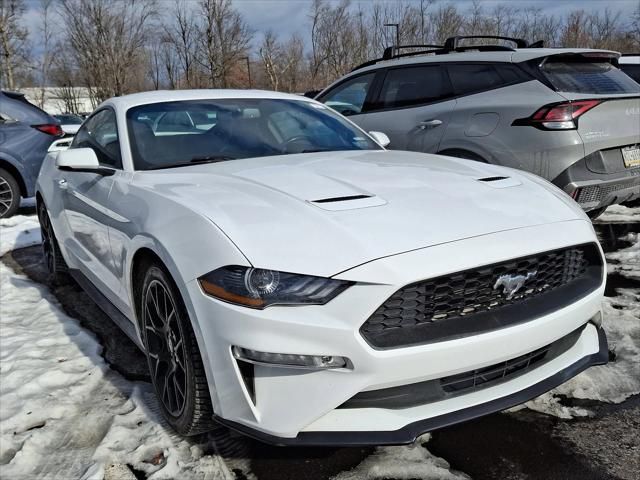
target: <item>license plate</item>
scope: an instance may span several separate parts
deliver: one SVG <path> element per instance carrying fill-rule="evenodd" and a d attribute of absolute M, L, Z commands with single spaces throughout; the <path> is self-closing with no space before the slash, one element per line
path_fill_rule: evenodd
<path fill-rule="evenodd" d="M 632 146 L 625 147 L 621 149 L 623 158 L 623 161 L 626 168 L 631 168 L 640 167 L 640 145 L 634 145 Z"/>

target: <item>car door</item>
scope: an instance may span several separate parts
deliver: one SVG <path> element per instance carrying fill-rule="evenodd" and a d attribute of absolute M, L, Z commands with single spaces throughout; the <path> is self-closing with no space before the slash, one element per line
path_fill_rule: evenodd
<path fill-rule="evenodd" d="M 113 261 L 108 232 L 108 227 L 112 222 L 121 220 L 118 215 L 109 208 L 108 200 L 113 184 L 123 175 L 115 112 L 110 108 L 104 108 L 91 116 L 78 131 L 70 148 L 90 148 L 94 150 L 101 165 L 115 170 L 114 176 L 106 176 L 91 172 L 71 171 L 62 171 L 58 182 L 65 216 L 69 229 L 65 245 L 68 253 L 75 256 L 83 274 L 111 300 L 119 293 L 120 283 L 114 272 Z"/>
<path fill-rule="evenodd" d="M 430 65 L 405 66 L 387 69 L 378 92 L 363 113 L 352 118 L 359 126 L 368 131 L 382 131 L 392 140 L 388 148 L 425 152 L 437 152 L 441 140 L 448 124 L 456 103 L 454 99 L 446 71 L 439 65 Z"/>

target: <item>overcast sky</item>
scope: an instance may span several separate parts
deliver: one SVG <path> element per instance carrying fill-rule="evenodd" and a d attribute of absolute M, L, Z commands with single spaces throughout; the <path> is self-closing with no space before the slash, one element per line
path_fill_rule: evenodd
<path fill-rule="evenodd" d="M 308 16 L 311 0 L 233 0 L 236 9 L 241 12 L 249 26 L 258 33 L 254 41 L 260 41 L 260 33 L 270 29 L 282 36 L 287 36 L 297 31 L 307 40 L 309 31 Z M 628 19 L 640 3 L 640 0 L 505 0 L 483 0 L 482 4 L 487 11 L 499 4 L 506 4 L 523 7 L 530 6 L 541 7 L 547 14 L 552 13 L 561 15 L 574 9 L 583 9 L 591 11 L 602 10 L 607 7 L 613 10 L 622 12 L 621 18 Z M 26 0 L 28 10 L 25 22 L 30 29 L 36 28 L 39 20 L 38 7 L 41 0 Z M 435 4 L 453 4 L 464 10 L 471 6 L 472 0 L 456 0 L 450 1 L 440 0 Z M 374 0 L 354 0 L 353 3 L 360 3 L 365 9 L 367 4 L 374 3 Z M 165 3 L 169 6 L 173 4 L 173 0 L 158 0 L 159 5 Z M 394 0 L 376 0 L 382 3 L 394 3 Z M 196 5 L 198 0 L 188 0 Z"/>

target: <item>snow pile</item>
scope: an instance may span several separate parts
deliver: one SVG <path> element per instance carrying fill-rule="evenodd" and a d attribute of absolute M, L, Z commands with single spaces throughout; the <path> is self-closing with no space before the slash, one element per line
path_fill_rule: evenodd
<path fill-rule="evenodd" d="M 587 416 L 591 413 L 584 408 L 563 406 L 560 402 L 559 395 L 571 398 L 595 400 L 606 402 L 620 403 L 632 395 L 640 393 L 640 290 L 628 289 L 618 289 L 619 295 L 612 298 L 605 297 L 603 304 L 603 326 L 608 337 L 609 347 L 616 355 L 616 359 L 603 366 L 592 367 L 552 391 L 524 404 L 530 409 L 564 418 Z"/>
<path fill-rule="evenodd" d="M 101 348 L 96 339 L 63 313 L 57 303 L 46 290 L 0 263 L 0 432 L 0 470 L 3 478 L 20 479 L 43 478 L 73 478 L 102 479 L 112 463 L 130 465 L 156 479 L 191 478 L 228 479 L 236 477 L 217 455 L 204 455 L 205 450 L 211 450 L 210 439 L 204 438 L 202 444 L 180 438 L 162 424 L 150 385 L 127 381 L 108 367 L 100 355 Z"/>
<path fill-rule="evenodd" d="M 596 223 L 631 223 L 640 222 L 640 208 L 631 208 L 620 205 L 611 205 L 596 221 Z"/>
<path fill-rule="evenodd" d="M 620 239 L 632 243 L 630 247 L 605 254 L 607 261 L 608 273 L 617 273 L 629 278 L 640 280 L 640 233 L 630 233 Z"/>
<path fill-rule="evenodd" d="M 0 219 L 0 256 L 12 250 L 39 244 L 41 241 L 40 227 L 36 215 L 25 216 L 23 215 L 18 215 L 8 218 Z"/>
<path fill-rule="evenodd" d="M 356 480 L 365 479 L 370 480 L 394 478 L 399 480 L 404 479 L 457 480 L 467 479 L 471 478 L 461 472 L 451 471 L 447 461 L 430 453 L 422 444 L 430 438 L 428 434 L 423 436 L 410 446 L 379 447 L 356 467 L 350 471 L 339 474 L 332 480 Z"/>

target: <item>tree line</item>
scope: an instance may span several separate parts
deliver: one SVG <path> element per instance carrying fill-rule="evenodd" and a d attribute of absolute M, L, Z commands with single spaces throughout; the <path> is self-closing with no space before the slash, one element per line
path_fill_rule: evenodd
<path fill-rule="evenodd" d="M 300 30 L 285 37 L 274 30 L 259 32 L 252 29 L 230 0 L 38 0 L 38 31 L 29 31 L 24 24 L 27 7 L 24 0 L 0 0 L 0 86 L 11 91 L 24 87 L 42 87 L 57 86 L 61 95 L 73 96 L 79 87 L 86 87 L 95 105 L 108 97 L 144 90 L 161 89 L 252 87 L 294 92 L 321 88 L 362 62 L 380 57 L 385 47 L 395 44 L 397 33 L 401 44 L 440 44 L 448 37 L 456 35 L 498 35 L 544 41 L 545 46 L 602 48 L 626 52 L 640 52 L 640 0 L 631 18 L 608 7 L 597 11 L 573 10 L 561 16 L 546 13 L 542 8 L 504 3 L 488 8 L 479 0 L 462 10 L 456 3 L 433 0 L 363 1 L 340 0 L 313 0 L 308 3 L 307 23 Z M 68 109 L 73 110 L 73 98 L 69 98 Z"/>

